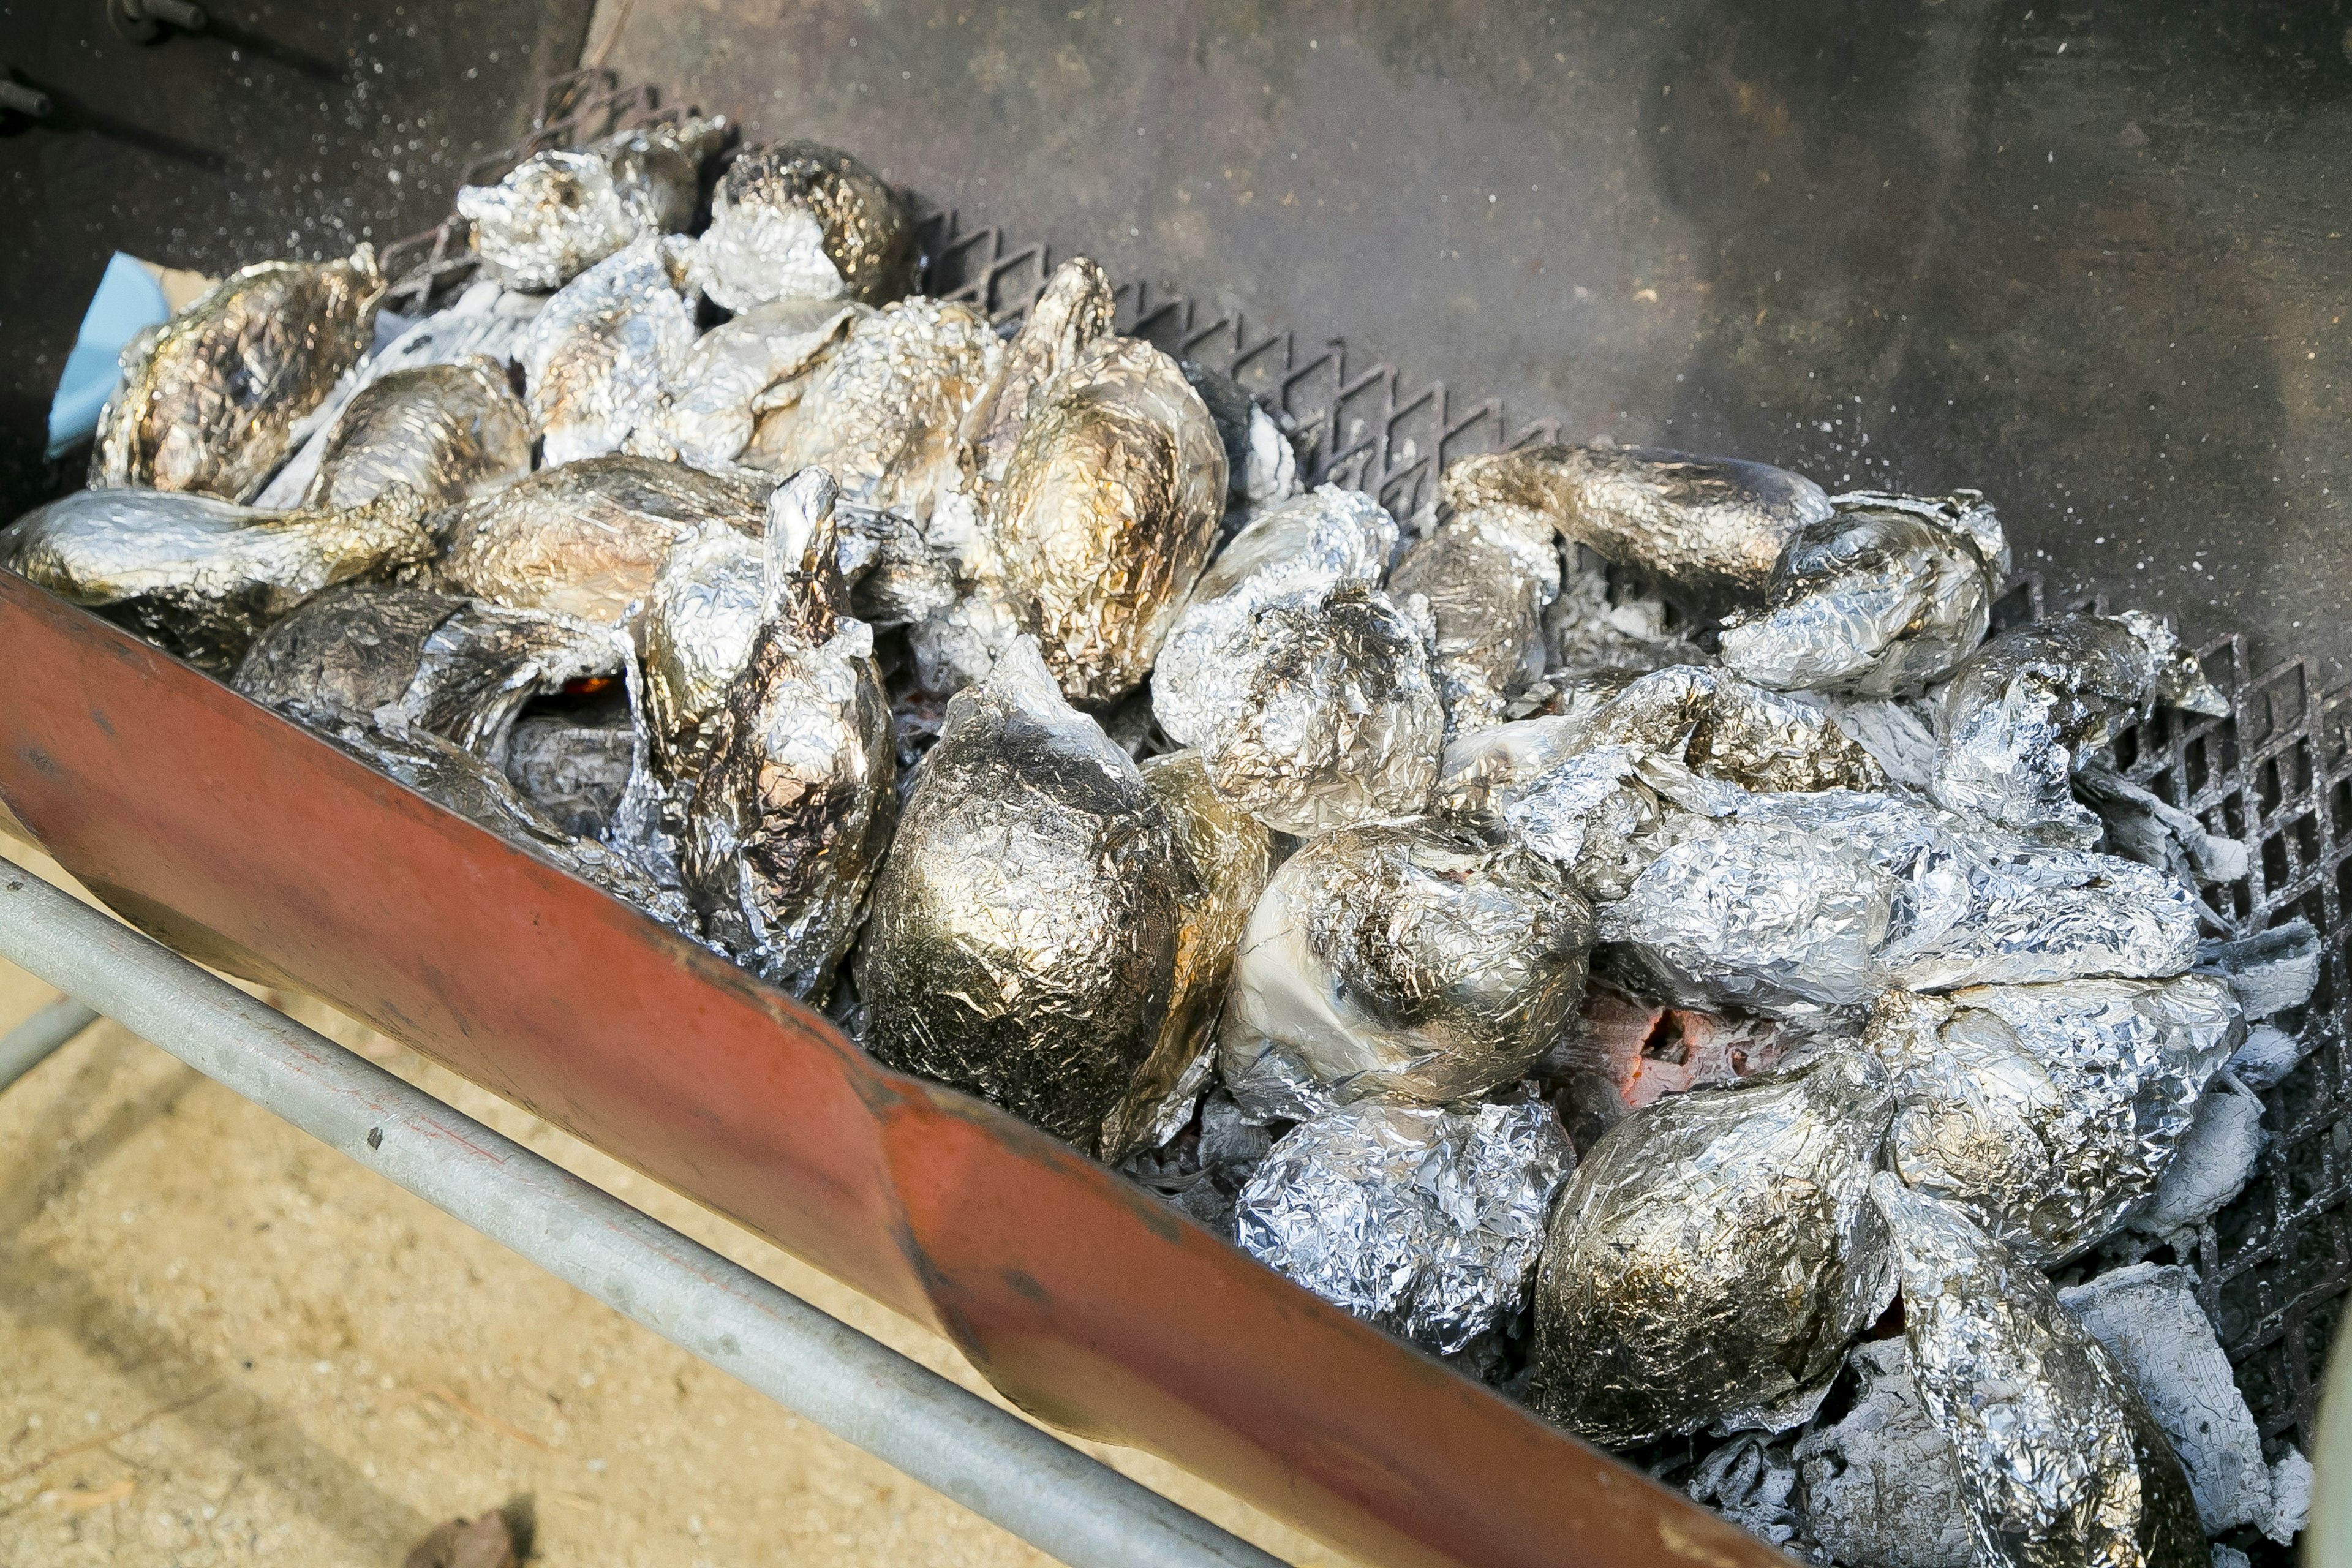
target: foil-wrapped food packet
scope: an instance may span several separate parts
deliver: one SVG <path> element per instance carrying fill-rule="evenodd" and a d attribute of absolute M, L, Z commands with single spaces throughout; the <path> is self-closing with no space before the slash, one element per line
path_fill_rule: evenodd
<path fill-rule="evenodd" d="M 544 614 L 466 601 L 420 587 L 350 584 L 311 595 L 264 632 L 239 663 L 232 682 L 244 695 L 302 717 L 326 715 L 435 733 L 499 768 L 505 764 L 509 735 L 523 706 L 534 697 L 556 695 L 572 683 L 617 674 L 618 653 L 603 629 Z"/>
<path fill-rule="evenodd" d="M 790 141 L 745 150 L 727 167 L 713 194 L 710 223 L 699 240 L 696 261 L 697 280 L 716 304 L 737 312 L 786 298 L 845 299 L 877 307 L 897 300 L 912 287 L 915 257 L 912 223 L 902 203 L 883 181 L 855 156 L 810 142 Z"/>
<path fill-rule="evenodd" d="M 457 362 L 396 371 L 372 381 L 345 405 L 332 426 L 301 505 L 310 510 L 337 510 L 371 501 L 394 485 L 406 485 L 429 507 L 446 506 L 499 488 L 532 471 L 530 416 L 509 385 L 503 367 L 478 355 Z"/>
<path fill-rule="evenodd" d="M 1400 598 L 1417 594 L 1427 602 L 1435 633 L 1432 663 L 1446 709 L 1449 735 L 1503 723 L 1510 700 L 1544 675 L 1547 653 L 1543 615 L 1560 590 L 1561 564 L 1551 522 L 1544 514 L 1523 507 L 1490 503 L 1457 513 L 1437 526 L 1402 555 L 1391 575 L 1390 592 Z"/>
<path fill-rule="evenodd" d="M 1549 1107 L 1538 1100 L 1451 1109 L 1366 1102 L 1330 1109 L 1278 1138 L 1236 1200 L 1237 1240 L 1245 1251 L 1328 1301 L 1443 1355 L 1496 1346 L 1527 1303 L 1552 1199 L 1575 1163 L 1567 1137 Z"/>
<path fill-rule="evenodd" d="M 2196 658 L 2159 620 L 2137 611 L 2116 616 L 2072 615 L 2017 628 L 1989 642 L 1961 665 L 1946 688 L 1931 794 L 1944 806 L 2043 840 L 2087 847 L 2099 841 L 2100 819 L 2072 795 L 2071 777 L 2132 718 L 2144 718 L 2160 704 L 2217 718 L 2230 712 L 2228 702 L 2208 681 Z"/>
<path fill-rule="evenodd" d="M 884 1064 L 977 1093 L 1089 1152 L 1158 1041 L 1173 987 L 1191 874 L 1167 818 L 1132 760 L 1066 701 L 1033 641 L 1021 639 L 1004 653 L 986 679 L 953 699 L 939 742 L 924 759 L 874 889 L 872 913 L 856 958 L 856 985 L 867 1010 L 866 1047 Z"/>
<path fill-rule="evenodd" d="M 2010 1568 L 2207 1568 L 2210 1561 L 2190 1487 L 2172 1447 L 2122 1366 L 2062 1305 L 2042 1272 L 1983 1233 L 1955 1206 L 1908 1190 L 1895 1175 L 1881 1172 L 1871 1181 L 1870 1201 L 1891 1237 L 1916 1386 L 1924 1406 L 1951 1444 L 1978 1563 Z"/>
<path fill-rule="evenodd" d="M 1942 997 L 1889 991 L 1874 1005 L 1864 1038 L 1894 1077 L 1899 1102 L 1888 1146 L 1891 1168 L 1913 1189 L 1950 1202 L 2023 1261 L 2053 1267 L 2102 1241 L 2150 1203 L 2194 1121 L 2199 1098 L 2244 1037 L 2244 1025 L 2226 983 L 2205 974 L 2182 974 L 2161 980 L 2082 979 L 2055 984 L 1969 987 Z"/>
<path fill-rule="evenodd" d="M 1209 556 L 1223 512 L 1226 483 L 1225 453 L 1203 405 L 1169 357 L 1139 340 L 1104 337 L 1086 347 L 1073 365 L 1030 395 L 1001 482 L 991 489 L 980 522 L 1003 588 L 1032 615 L 1041 652 L 1071 701 L 1098 707 L 1117 701 L 1141 683 Z"/>
<path fill-rule="evenodd" d="M 679 465 L 629 455 L 612 455 L 541 469 L 512 486 L 434 514 L 429 522 L 444 545 L 434 572 L 440 586 L 457 594 L 608 626 L 620 625 L 646 596 L 672 550 L 686 540 L 715 528 L 734 529 L 752 541 L 760 537 L 771 480 L 709 475 Z"/>
<path fill-rule="evenodd" d="M 1893 1103 L 1884 1070 L 1866 1054 L 1834 1049 L 1805 1057 L 1745 1086 L 1671 1096 L 1622 1121 L 1589 1151 L 1553 1210 L 1537 1282 L 1528 1402 L 1542 1415 L 1594 1442 L 1622 1447 L 1702 1430 L 1785 1429 L 1809 1419 L 1829 1390 L 1849 1345 L 1885 1308 L 1894 1288 L 1883 1229 L 1867 1201 L 1868 1184 Z"/>
<path fill-rule="evenodd" d="M 328 400 L 338 381 L 368 353 L 385 283 L 372 247 L 363 243 L 346 259 L 325 262 L 262 262 L 239 269 L 157 327 L 134 338 L 121 354 L 122 380 L 100 414 L 89 474 L 89 486 L 195 491 L 239 503 L 254 499 L 295 446 L 301 423 Z"/>
<path fill-rule="evenodd" d="M 1643 573 L 1672 602 L 1704 621 L 1762 599 L 1783 548 L 1800 528 L 1831 516 L 1829 497 L 1809 479 L 1767 465 L 1642 447 L 1536 446 L 1461 458 L 1447 468 L 1442 485 L 1442 500 L 1458 514 L 1494 504 L 1530 510 L 1549 519 L 1566 539 L 1588 546 L 1606 561 Z"/>
<path fill-rule="evenodd" d="M 165 648 L 214 673 L 226 674 L 269 623 L 320 588 L 420 564 L 432 554 L 432 540 L 422 526 L 423 507 L 415 493 L 401 486 L 362 506 L 337 510 L 275 512 L 252 510 L 204 495 L 143 488 L 92 489 L 36 509 L 0 532 L 0 564 L 70 602 L 100 610 Z"/>
<path fill-rule="evenodd" d="M 753 439 L 759 416 L 776 400 L 792 395 L 776 390 L 804 376 L 845 340 L 852 326 L 871 313 L 868 308 L 847 301 L 787 299 L 759 306 L 711 329 L 697 339 L 676 372 L 666 378 L 656 406 L 630 431 L 623 448 L 646 456 L 679 460 L 719 472 L 735 464 Z"/>
<path fill-rule="evenodd" d="M 770 500 L 761 624 L 744 661 L 720 694 L 707 762 L 697 775 L 688 813 L 682 881 L 709 936 L 760 976 L 820 1005 L 829 998 L 835 972 L 857 932 L 866 891 L 890 837 L 898 806 L 889 702 L 873 656 L 873 630 L 850 616 L 832 516 L 835 488 L 829 477 L 815 469 L 789 479 Z"/>
<path fill-rule="evenodd" d="M 1683 763 L 1695 773 L 1761 793 L 1883 789 L 1887 779 L 1870 754 L 1843 731 L 1826 710 L 1807 701 L 1767 689 L 1724 670 L 1676 665 L 1618 682 L 1596 679 L 1585 684 L 1601 701 L 1589 721 L 1586 743 L 1624 742 Z"/>
<path fill-rule="evenodd" d="M 1245 926 L 1219 1035 L 1220 1075 L 1245 1112 L 1256 1120 L 1303 1119 L 1330 1106 L 1369 1098 L 1433 1105 L 1467 1099 L 1518 1079 L 1558 1035 L 1580 1002 L 1593 926 L 1588 906 L 1557 870 L 1514 845 L 1500 844 L 1438 817 L 1343 828 L 1314 839 L 1276 870 Z"/>
<path fill-rule="evenodd" d="M 646 235 L 583 272 L 551 299 L 523 334 L 517 354 L 525 374 L 527 401 L 549 468 L 618 451 L 636 427 L 658 420 L 667 387 L 684 370 L 697 338 L 691 313 L 678 289 L 677 269 L 661 239 Z"/>
<path fill-rule="evenodd" d="M 1721 629 L 1721 657 L 1726 666 L 1761 686 L 1783 689 L 1832 690 L 1875 698 L 1914 693 L 1947 676 L 1982 642 L 2000 581 L 1979 540 L 1967 529 L 1931 511 L 1879 503 L 1874 499 L 1847 500 L 1830 517 L 1802 525 L 1783 546 L 1759 607 L 1732 616 Z M 1969 515 L 1994 539 L 2000 532 L 1988 507 Z"/>
<path fill-rule="evenodd" d="M 454 205 L 469 226 L 470 242 L 485 276 L 514 289 L 553 290 L 641 237 L 681 231 L 694 216 L 702 162 L 718 149 L 728 130 L 723 118 L 689 118 L 625 132 L 577 149 L 544 151 L 527 158 L 491 186 L 461 186 Z"/>

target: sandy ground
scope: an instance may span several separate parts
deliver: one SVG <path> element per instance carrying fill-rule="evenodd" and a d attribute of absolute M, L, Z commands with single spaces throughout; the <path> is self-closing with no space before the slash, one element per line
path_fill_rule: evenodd
<path fill-rule="evenodd" d="M 751 1563 L 1013 1565 L 1048 1562 L 1008 1534 L 808 1425 L 122 1031 L 102 1021 L 0 1096 L 0 1563 L 192 1567 L 267 1562 L 329 1568 L 394 1568 L 433 1524 L 529 1494 L 535 1501 L 541 1563 L 582 1568 L 730 1568 Z M 985 1386 L 951 1347 L 745 1233 L 313 1001 L 277 996 L 287 1011 L 598 1184 L 973 1389 Z M 1341 1565 L 1346 1560 L 1168 1466 L 1126 1450 L 1094 1449 L 1124 1470 L 1294 1563 Z M 47 985 L 0 963 L 0 1030 L 56 998 Z M 56 867 L 3 840 L 0 850 L 56 880 Z"/>

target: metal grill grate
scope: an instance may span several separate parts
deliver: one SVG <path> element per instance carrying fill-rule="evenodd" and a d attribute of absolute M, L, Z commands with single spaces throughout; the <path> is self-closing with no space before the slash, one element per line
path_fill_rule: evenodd
<path fill-rule="evenodd" d="M 2198 1231 L 2193 1254 L 2202 1297 L 2274 1457 L 2287 1441 L 2313 1451 L 2321 1374 L 2352 1276 L 2352 1064 L 2346 1025 L 2352 987 L 2346 911 L 2352 903 L 2352 689 L 2319 697 L 2303 659 L 2252 676 L 2239 637 L 2201 650 L 2207 674 L 2233 704 L 2231 717 L 2213 720 L 2167 710 L 2117 738 L 2118 771 L 2251 849 L 2248 878 L 2206 890 L 2207 923 L 2215 935 L 2245 936 L 2302 917 L 2322 934 L 2322 979 L 2307 1005 L 2273 1021 L 2314 1046 L 2305 1062 L 2263 1097 L 2266 1147 L 2247 1191 Z M 1462 400 L 1442 381 L 1414 386 L 1390 363 L 1359 363 L 1339 338 L 1307 338 L 1130 282 L 1118 289 L 1118 330 L 1229 374 L 1293 421 L 1307 483 L 1332 482 L 1372 494 L 1402 521 L 1424 525 L 1434 515 L 1437 474 L 1456 457 L 1559 438 L 1556 419 L 1515 421 L 1497 398 Z M 969 303 L 1009 333 L 1023 319 L 1057 259 L 1045 245 L 1012 243 L 993 226 L 965 230 L 954 212 L 930 212 L 919 219 L 926 291 Z M 620 87 L 609 71 L 585 70 L 551 82 L 529 141 L 473 166 L 468 180 L 492 179 L 531 153 L 679 116 L 646 86 Z M 472 273 L 463 220 L 452 219 L 385 252 L 395 299 L 421 310 Z M 2070 610 L 2107 608 L 2102 599 L 2048 605 L 2038 574 L 2014 577 L 1994 610 L 1995 631 Z"/>

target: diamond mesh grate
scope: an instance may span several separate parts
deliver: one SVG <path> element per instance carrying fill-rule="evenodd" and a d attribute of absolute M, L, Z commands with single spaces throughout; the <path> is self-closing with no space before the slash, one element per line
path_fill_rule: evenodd
<path fill-rule="evenodd" d="M 2232 636 L 2200 650 L 2208 676 L 2232 703 L 2231 716 L 2215 720 L 2166 710 L 2117 738 L 2115 760 L 2126 776 L 2251 848 L 2249 876 L 2206 890 L 2207 925 L 2214 935 L 2244 936 L 2302 918 L 2322 934 L 2320 986 L 2305 1006 L 2272 1021 L 2314 1047 L 2295 1071 L 2263 1095 L 2266 1144 L 2253 1178 L 2239 1199 L 2198 1228 L 2192 1253 L 2203 1300 L 2273 1456 L 2289 1441 L 2313 1451 L 2322 1372 L 2352 1279 L 2352 1069 L 2346 1023 L 2352 985 L 2346 911 L 2352 903 L 2352 689 L 2320 696 L 2305 660 L 2289 660 L 2256 677 L 2248 670 L 2242 638 Z M 1387 362 L 1363 363 L 1341 339 L 1307 337 L 1133 283 L 1119 288 L 1118 330 L 1229 374 L 1291 421 L 1307 484 L 1330 482 L 1370 493 L 1402 521 L 1424 526 L 1434 516 L 1437 474 L 1457 457 L 1559 438 L 1556 419 L 1515 420 L 1497 398 L 1463 399 L 1442 381 L 1416 385 Z M 956 213 L 929 212 L 919 218 L 926 292 L 968 302 L 1009 333 L 1024 317 L 1058 258 L 1044 245 L 1013 243 L 993 226 L 965 229 Z M 610 71 L 584 70 L 551 82 L 529 140 L 469 169 L 469 182 L 493 178 L 532 153 L 680 116 L 646 86 L 620 87 Z M 386 247 L 393 301 L 412 312 L 436 303 L 473 271 L 462 219 Z M 2105 609 L 2103 598 L 2048 604 L 2038 574 L 2014 577 L 1994 612 L 1995 631 L 2075 609 Z"/>

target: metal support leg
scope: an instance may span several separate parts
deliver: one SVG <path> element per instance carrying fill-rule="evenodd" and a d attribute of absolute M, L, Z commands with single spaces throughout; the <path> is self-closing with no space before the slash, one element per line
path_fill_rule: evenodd
<path fill-rule="evenodd" d="M 0 1038 L 0 1092 L 4 1090 L 96 1021 L 100 1015 L 69 996 L 45 1006 Z"/>
<path fill-rule="evenodd" d="M 1068 1563 L 1099 1568 L 1282 1568 L 1276 1559 L 654 1220 L 0 858 L 0 954 L 688 1352 Z"/>

